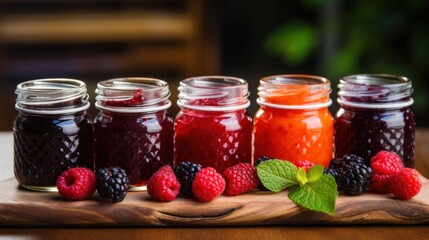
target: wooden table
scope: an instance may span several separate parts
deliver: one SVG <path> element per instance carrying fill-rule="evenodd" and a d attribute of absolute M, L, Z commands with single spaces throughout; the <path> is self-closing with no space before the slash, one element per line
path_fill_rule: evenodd
<path fill-rule="evenodd" d="M 405 239 L 410 240 L 429 239 L 429 225 L 403 226 L 370 225 L 368 226 L 280 226 L 250 227 L 200 228 L 193 227 L 169 228 L 164 227 L 160 228 L 0 228 L 0 239 L 105 239 L 109 238 L 134 239 L 139 239 L 143 238 L 152 239 L 222 239 L 226 238 L 243 239 L 299 239 L 301 240 L 310 239 Z M 429 133 L 429 129 L 418 129 L 416 139 L 416 168 L 424 177 L 429 178 Z M 0 133 L 0 181 L 13 176 L 12 164 L 12 136 L 10 132 L 5 133 Z"/>

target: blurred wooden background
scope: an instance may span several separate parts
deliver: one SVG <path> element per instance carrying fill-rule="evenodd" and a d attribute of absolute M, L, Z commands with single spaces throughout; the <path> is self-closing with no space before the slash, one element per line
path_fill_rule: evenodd
<path fill-rule="evenodd" d="M 94 90 L 97 82 L 109 78 L 131 76 L 145 76 L 162 78 L 169 81 L 174 99 L 178 81 L 186 77 L 209 74 L 219 74 L 219 29 L 216 8 L 210 1 L 174 0 L 67 0 L 56 1 L 39 0 L 0 0 L 0 93 L 2 97 L 0 104 L 0 130 L 11 130 L 13 120 L 17 113 L 14 109 L 15 96 L 13 92 L 19 82 L 33 79 L 49 77 L 67 77 L 80 79 L 87 82 L 89 95 L 94 99 Z M 91 106 L 90 113 L 94 116 L 97 111 Z"/>
<path fill-rule="evenodd" d="M 13 120 L 17 113 L 14 109 L 14 89 L 19 82 L 40 78 L 55 77 L 77 78 L 87 82 L 92 104 L 96 82 L 106 79 L 127 76 L 143 76 L 161 78 L 170 82 L 173 103 L 177 95 L 177 85 L 181 79 L 192 76 L 215 74 L 235 76 L 248 80 L 251 104 L 248 110 L 252 116 L 259 107 L 255 102 L 260 77 L 276 74 L 297 73 L 321 75 L 331 80 L 333 91 L 331 97 L 335 100 L 339 78 L 346 75 L 361 73 L 387 73 L 407 76 L 413 80 L 415 102 L 413 106 L 418 127 L 428 127 L 429 107 L 429 85 L 425 79 L 428 74 L 429 34 L 427 30 L 429 1 L 379 1 L 363 0 L 341 1 L 315 1 L 311 0 L 293 1 L 275 0 L 253 1 L 229 0 L 0 0 L 0 130 L 11 130 Z M 329 108 L 334 114 L 339 106 L 335 103 Z M 171 112 L 173 116 L 179 109 L 174 103 Z M 98 111 L 92 106 L 89 112 L 94 116 Z"/>

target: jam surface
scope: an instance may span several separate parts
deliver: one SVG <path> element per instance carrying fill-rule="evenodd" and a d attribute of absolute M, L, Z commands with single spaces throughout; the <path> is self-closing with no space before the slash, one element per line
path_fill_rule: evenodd
<path fill-rule="evenodd" d="M 382 150 L 393 152 L 399 155 L 403 161 L 406 167 L 414 167 L 415 128 L 415 122 L 414 115 L 409 107 L 397 110 L 383 110 L 355 109 L 348 107 L 339 110 L 335 123 L 335 135 L 336 157 L 341 157 L 347 154 L 356 154 L 364 158 L 368 165 L 373 156 Z"/>
<path fill-rule="evenodd" d="M 124 169 L 129 176 L 131 185 L 136 186 L 145 186 L 151 175 L 161 167 L 168 164 L 172 165 L 173 161 L 173 118 L 165 111 L 161 111 L 156 113 L 136 113 L 128 114 L 124 113 L 100 112 L 95 120 L 94 127 L 96 168 L 118 166 Z"/>
<path fill-rule="evenodd" d="M 255 150 L 254 155 L 254 159 L 265 156 L 281 159 L 293 162 L 303 160 L 307 160 L 316 164 L 321 164 L 327 167 L 333 155 L 333 117 L 326 108 L 315 110 L 290 110 L 262 107 L 256 114 L 255 118 L 254 135 L 254 146 Z"/>
<path fill-rule="evenodd" d="M 14 125 L 14 173 L 19 183 L 31 186 L 55 186 L 57 177 L 65 170 L 75 167 L 85 167 L 90 169 L 94 169 L 92 145 L 92 122 L 89 114 L 79 114 L 68 116 L 54 116 L 34 115 L 20 114 L 16 119 Z"/>
<path fill-rule="evenodd" d="M 201 164 L 204 167 L 212 167 L 221 173 L 228 167 L 240 163 L 251 163 L 252 122 L 250 116 L 243 110 L 232 112 L 219 112 L 195 111 L 186 109 L 181 111 L 176 118 L 175 125 L 175 164 L 187 161 Z"/>

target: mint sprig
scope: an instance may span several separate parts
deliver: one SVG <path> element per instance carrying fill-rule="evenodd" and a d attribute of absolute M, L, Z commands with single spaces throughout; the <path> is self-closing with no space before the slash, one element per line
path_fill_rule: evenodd
<path fill-rule="evenodd" d="M 322 212 L 332 215 L 335 210 L 335 206 L 336 198 L 338 194 L 336 185 L 335 180 L 332 176 L 327 174 L 323 174 L 318 180 L 313 182 L 309 182 L 301 187 L 297 185 L 290 188 L 288 195 L 291 200 L 295 203 L 310 210 Z"/>
<path fill-rule="evenodd" d="M 297 176 L 297 167 L 293 164 L 289 162 L 280 160 L 269 160 L 271 161 L 266 161 L 259 164 L 257 170 L 258 177 L 266 188 L 274 192 L 279 192 L 284 189 L 288 188 L 297 184 L 298 183 Z"/>
<path fill-rule="evenodd" d="M 335 180 L 331 175 L 323 173 L 324 168 L 320 165 L 313 166 L 307 172 L 302 168 L 298 168 L 293 164 L 287 161 L 274 159 L 263 162 L 257 166 L 257 173 L 263 185 L 268 189 L 274 192 L 278 192 L 289 187 L 288 197 L 296 204 L 308 209 L 333 215 L 335 210 L 335 203 L 338 195 L 337 186 Z"/>
<path fill-rule="evenodd" d="M 308 175 L 309 182 L 314 182 L 321 178 L 322 177 L 324 172 L 324 167 L 321 165 L 316 165 L 312 167 L 308 170 L 307 176 Z M 330 176 L 332 175 L 326 174 Z"/>

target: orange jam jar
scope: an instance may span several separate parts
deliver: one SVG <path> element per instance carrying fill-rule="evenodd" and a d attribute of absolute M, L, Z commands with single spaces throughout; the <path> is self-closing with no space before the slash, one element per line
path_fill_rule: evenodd
<path fill-rule="evenodd" d="M 258 96 L 257 103 L 261 106 L 254 117 L 254 160 L 262 156 L 266 156 L 290 161 L 294 163 L 301 160 L 307 160 L 316 164 L 320 164 L 327 167 L 333 156 L 333 145 L 334 137 L 333 118 L 328 109 L 332 102 L 329 96 L 331 91 L 330 81 L 323 77 L 306 75 L 278 75 L 266 77 L 261 79 L 258 89 Z"/>

